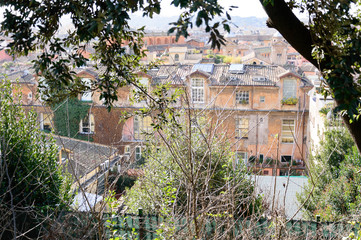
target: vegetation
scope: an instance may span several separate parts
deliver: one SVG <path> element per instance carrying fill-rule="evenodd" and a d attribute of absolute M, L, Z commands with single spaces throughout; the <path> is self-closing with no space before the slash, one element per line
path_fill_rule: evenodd
<path fill-rule="evenodd" d="M 0 212 L 1 216 L 0 225 L 0 239 L 14 239 L 23 234 L 28 238 L 34 239 L 42 234 L 42 229 L 45 224 L 48 210 L 54 211 L 66 208 L 70 198 L 69 191 L 70 186 L 67 180 L 62 174 L 58 164 L 58 149 L 53 139 L 48 135 L 39 130 L 35 113 L 31 111 L 26 114 L 19 103 L 14 103 L 10 81 L 4 80 L 0 83 L 0 156 L 1 160 L 0 171 Z"/>
<path fill-rule="evenodd" d="M 85 103 L 81 101 L 76 98 L 66 99 L 63 103 L 52 105 L 52 109 L 54 113 L 54 117 L 53 119 L 57 134 L 64 136 L 78 139 L 83 140 L 92 140 L 89 136 L 79 135 L 79 129 L 80 121 L 85 118 L 89 111 L 90 105 Z"/>
<path fill-rule="evenodd" d="M 144 167 L 145 174 L 137 180 L 135 184 L 128 192 L 126 199 L 126 204 L 132 213 L 136 213 L 140 207 L 147 213 L 152 213 L 160 215 L 167 219 L 167 227 L 169 236 L 175 233 L 168 229 L 174 229 L 175 224 L 179 218 L 187 219 L 184 230 L 180 233 L 185 239 L 203 235 L 205 230 L 203 226 L 209 221 L 217 221 L 218 227 L 222 225 L 226 229 L 231 228 L 238 217 L 256 216 L 262 213 L 262 198 L 255 193 L 253 184 L 250 180 L 245 166 L 236 169 L 232 168 L 234 156 L 222 135 L 211 135 L 212 129 L 201 127 L 190 132 L 188 127 L 183 125 L 179 128 L 170 125 L 155 139 L 150 139 L 150 143 L 147 147 L 146 161 Z M 165 141 L 159 142 L 159 138 Z"/>
<path fill-rule="evenodd" d="M 153 17 L 154 14 L 159 14 L 161 10 L 160 0 L 151 2 L 137 1 L 103 1 L 85 0 L 77 1 L 71 0 L 46 3 L 39 1 L 24 1 L 17 0 L 1 2 L 0 6 L 6 8 L 1 30 L 13 40 L 9 45 L 12 54 L 27 55 L 38 48 L 45 49 L 34 63 L 35 70 L 43 76 L 39 87 L 43 88 L 44 98 L 49 101 L 57 101 L 86 91 L 90 88 L 101 92 L 100 97 L 109 108 L 117 98 L 117 89 L 127 84 L 132 84 L 136 87 L 140 87 L 134 69 L 146 71 L 147 69 L 140 65 L 140 59 L 145 56 L 142 46 L 143 28 L 132 31 L 128 23 L 131 14 L 139 10 L 145 16 Z M 287 41 L 305 58 L 320 69 L 328 86 L 323 92 L 332 95 L 336 102 L 336 111 L 346 113 L 342 117 L 361 153 L 361 123 L 360 117 L 361 90 L 358 86 L 360 79 L 361 48 L 359 46 L 359 34 L 361 22 L 357 11 L 353 11 L 353 6 L 359 3 L 355 0 L 338 1 L 340 0 L 310 1 L 260 0 L 269 18 L 267 22 L 268 26 L 277 29 Z M 218 28 L 222 27 L 227 32 L 231 32 L 228 22 L 231 18 L 228 12 L 216 1 L 207 1 L 181 0 L 170 3 L 183 11 L 178 20 L 172 23 L 168 33 L 176 32 L 176 36 L 189 36 L 188 28 L 198 27 L 204 24 L 206 32 L 210 33 L 211 48 L 219 47 L 226 42 Z M 94 42 L 94 60 L 107 69 L 100 74 L 99 81 L 91 86 L 86 86 L 75 75 L 73 68 L 86 65 L 88 60 L 81 54 L 90 42 Z M 65 37 L 59 38 L 56 34 L 60 27 L 60 17 L 70 14 L 74 29 Z M 305 25 L 292 13 L 293 8 L 309 13 L 310 23 Z M 225 15 L 225 21 L 213 23 L 214 17 Z M 153 100 L 161 109 L 164 105 Z M 127 42 L 131 51 L 126 50 Z"/>
<path fill-rule="evenodd" d="M 277 29 L 288 42 L 304 57 L 320 70 L 324 79 L 327 84 L 327 88 L 322 89 L 325 95 L 330 94 L 336 102 L 335 112 L 342 112 L 342 117 L 353 138 L 360 153 L 361 151 L 361 124 L 360 115 L 361 89 L 358 87 L 360 83 L 360 67 L 361 60 L 360 33 L 361 19 L 358 11 L 353 11 L 360 2 L 353 0 L 348 0 L 340 2 L 339 0 L 292 1 L 276 0 L 260 0 L 269 18 L 267 22 L 268 26 Z M 311 16 L 309 24 L 305 25 L 292 13 L 292 8 L 298 8 L 301 12 L 306 12 Z"/>
<path fill-rule="evenodd" d="M 284 98 L 281 100 L 281 104 L 284 105 L 296 105 L 298 103 L 298 99 L 295 97 L 291 97 L 289 98 Z"/>
<path fill-rule="evenodd" d="M 355 214 L 358 214 L 361 201 L 360 189 L 361 183 L 361 177 L 359 173 L 361 166 L 361 156 L 358 154 L 357 149 L 353 142 L 351 137 L 344 127 L 331 127 L 325 132 L 324 139 L 320 145 L 320 149 L 311 157 L 310 176 L 308 184 L 305 190 L 298 198 L 301 203 L 305 202 L 304 206 L 305 216 L 310 219 L 315 219 L 315 215 L 320 215 L 323 221 L 335 221 L 348 219 L 352 219 Z"/>
<path fill-rule="evenodd" d="M 326 116 L 331 109 L 332 108 L 330 108 L 326 106 L 324 107 L 322 107 L 319 111 L 320 113 Z"/>

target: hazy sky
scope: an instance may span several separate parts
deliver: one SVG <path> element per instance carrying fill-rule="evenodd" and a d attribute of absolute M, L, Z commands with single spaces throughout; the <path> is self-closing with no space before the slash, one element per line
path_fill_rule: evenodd
<path fill-rule="evenodd" d="M 267 17 L 266 13 L 265 13 L 259 0 L 236 0 L 238 1 L 232 0 L 220 0 L 220 4 L 225 7 L 225 9 L 232 5 L 239 6 L 231 12 L 231 15 L 235 16 L 246 17 L 254 16 L 259 17 Z M 162 8 L 161 15 L 169 17 L 170 16 L 175 16 L 179 15 L 180 11 L 180 10 L 170 5 L 171 0 L 162 0 Z"/>

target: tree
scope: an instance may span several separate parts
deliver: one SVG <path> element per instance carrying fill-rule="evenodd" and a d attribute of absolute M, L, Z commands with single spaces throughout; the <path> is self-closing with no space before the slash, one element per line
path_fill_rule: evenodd
<path fill-rule="evenodd" d="M 359 42 L 359 35 L 361 22 L 358 12 L 354 13 L 351 8 L 356 8 L 358 2 L 353 0 L 340 1 L 336 0 L 319 1 L 317 0 L 313 1 L 309 0 L 300 2 L 294 1 L 288 1 L 288 5 L 284 0 L 259 0 L 263 5 L 265 10 L 269 17 L 268 22 L 268 26 L 274 28 L 280 32 L 283 36 L 296 50 L 321 71 L 325 80 L 327 87 L 324 91 L 325 94 L 331 94 L 335 101 L 337 106 L 335 110 L 341 113 L 343 120 L 356 144 L 357 148 L 361 152 L 361 120 L 359 120 L 360 112 L 360 104 L 361 90 L 359 86 L 360 82 L 360 78 L 361 48 Z M 292 12 L 292 8 L 297 8 L 304 12 L 308 12 L 310 16 L 310 22 L 308 26 L 302 23 Z"/>
<path fill-rule="evenodd" d="M 233 161 L 235 157 L 231 148 L 224 136 L 217 134 L 215 129 L 212 129 L 212 124 L 199 117 L 191 121 L 198 127 L 191 127 L 186 124 L 182 124 L 178 127 L 171 123 L 163 127 L 164 130 L 150 135 L 146 149 L 144 169 L 145 174 L 137 180 L 134 186 L 128 191 L 125 203 L 133 213 L 137 213 L 138 209 L 142 208 L 145 212 L 159 215 L 165 218 L 167 233 L 169 238 L 185 239 L 202 238 L 206 230 L 206 225 L 213 221 L 218 228 L 225 228 L 223 233 L 231 234 L 231 230 L 237 220 L 252 216 L 256 218 L 263 213 L 262 199 L 255 191 L 254 184 L 251 180 L 246 167 L 242 162 L 235 166 Z"/>
<path fill-rule="evenodd" d="M 7 36 L 11 36 L 13 40 L 10 44 L 12 54 L 26 55 L 39 48 L 43 51 L 34 62 L 35 70 L 43 76 L 40 86 L 48 101 L 56 101 L 85 92 L 90 89 L 102 91 L 100 97 L 109 108 L 117 98 L 117 89 L 129 83 L 141 88 L 135 74 L 135 69 L 146 71 L 147 67 L 141 66 L 139 61 L 144 55 L 141 39 L 145 29 L 131 30 L 128 24 L 130 14 L 140 10 L 145 17 L 161 13 L 160 0 L 146 2 L 142 1 L 70 0 L 42 1 L 25 1 L 17 0 L 1 2 L 0 7 L 6 7 L 4 20 L 1 29 Z M 328 87 L 324 92 L 331 94 L 337 103 L 336 110 L 342 113 L 343 119 L 361 153 L 361 122 L 359 116 L 361 90 L 359 86 L 359 79 L 361 55 L 359 41 L 360 18 L 352 10 L 352 5 L 357 5 L 357 0 L 329 0 L 325 1 L 315 0 L 300 1 L 292 0 L 260 0 L 269 17 L 268 25 L 278 30 L 295 49 L 322 72 Z M 225 31 L 231 31 L 228 22 L 231 18 L 228 12 L 216 1 L 175 0 L 170 3 L 183 11 L 178 20 L 171 24 L 170 33 L 175 31 L 177 36 L 188 36 L 188 28 L 193 28 L 193 18 L 197 27 L 205 24 L 205 31 L 210 33 L 210 41 L 213 47 L 218 47 L 226 41 L 217 29 L 222 26 Z M 101 66 L 106 66 L 106 70 L 100 73 L 98 82 L 89 87 L 75 76 L 73 68 L 85 65 L 88 60 L 82 54 L 90 43 L 94 45 L 95 53 L 93 59 Z M 56 35 L 60 27 L 60 17 L 69 15 L 75 27 L 65 36 Z M 293 7 L 308 12 L 310 16 L 310 22 L 307 27 L 292 12 Z M 225 20 L 213 23 L 214 17 L 225 15 Z M 160 107 L 164 103 L 156 102 Z M 129 49 L 125 46 L 128 42 Z"/>
<path fill-rule="evenodd" d="M 42 235 L 46 221 L 47 211 L 65 209 L 70 198 L 69 191 L 70 186 L 60 170 L 58 163 L 58 148 L 51 136 L 47 135 L 40 130 L 36 118 L 36 114 L 31 111 L 26 114 L 19 103 L 15 103 L 12 94 L 11 83 L 3 79 L 0 85 L 0 186 L 0 204 L 1 224 L 0 239 L 13 239 L 24 236 L 34 239 Z"/>
<path fill-rule="evenodd" d="M 305 218 L 314 219 L 316 215 L 320 215 L 323 221 L 337 221 L 346 219 L 350 220 L 359 213 L 359 207 L 361 203 L 360 189 L 361 179 L 359 172 L 361 165 L 361 158 L 350 136 L 344 127 L 340 126 L 336 127 L 332 126 L 327 128 L 323 139 L 318 150 L 315 155 L 311 156 L 310 175 L 308 184 L 303 192 L 298 197 L 300 204 L 305 203 L 303 206 Z"/>

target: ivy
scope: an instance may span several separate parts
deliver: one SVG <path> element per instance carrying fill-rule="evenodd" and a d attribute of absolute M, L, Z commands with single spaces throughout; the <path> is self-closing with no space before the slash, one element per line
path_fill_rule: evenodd
<path fill-rule="evenodd" d="M 84 140 L 88 140 L 92 141 L 93 139 L 90 137 L 79 134 L 79 129 L 80 121 L 85 118 L 89 111 L 90 105 L 81 101 L 76 98 L 70 98 L 59 104 L 52 105 L 52 111 L 54 112 L 54 116 L 53 120 L 55 125 L 56 131 L 58 135 Z"/>

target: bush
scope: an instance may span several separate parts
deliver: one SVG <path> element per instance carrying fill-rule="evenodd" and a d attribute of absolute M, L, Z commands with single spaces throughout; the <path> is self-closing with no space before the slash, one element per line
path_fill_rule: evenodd
<path fill-rule="evenodd" d="M 296 97 L 292 97 L 290 98 L 283 98 L 281 101 L 282 104 L 285 105 L 296 105 L 298 103 L 298 99 Z"/>
<path fill-rule="evenodd" d="M 40 130 L 36 119 L 37 117 L 35 113 L 31 111 L 26 114 L 19 103 L 15 103 L 12 94 L 11 83 L 6 80 L 0 83 L 0 155 L 1 159 L 0 172 L 0 213 L 2 217 L 0 221 L 0 231 L 4 235 L 0 235 L 2 239 L 9 239 L 24 234 L 26 238 L 34 239 L 41 238 L 42 230 L 47 223 L 48 215 L 48 211 L 53 215 L 55 211 L 66 209 L 70 200 L 70 182 L 64 177 L 58 164 L 58 148 L 53 138 Z"/>

